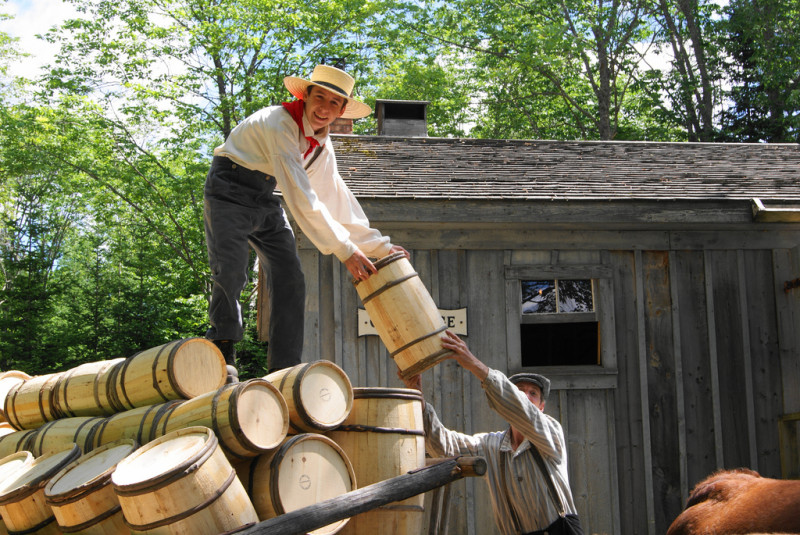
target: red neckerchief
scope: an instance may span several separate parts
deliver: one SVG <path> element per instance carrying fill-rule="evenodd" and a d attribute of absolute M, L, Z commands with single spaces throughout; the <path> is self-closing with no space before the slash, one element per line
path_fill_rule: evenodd
<path fill-rule="evenodd" d="M 309 148 L 304 155 L 304 158 L 310 154 L 314 148 L 321 145 L 316 138 L 305 135 L 303 123 L 304 103 L 303 99 L 299 99 L 291 102 L 283 102 L 282 105 L 290 114 L 293 119 L 299 127 L 301 133 L 308 141 L 310 145 Z"/>

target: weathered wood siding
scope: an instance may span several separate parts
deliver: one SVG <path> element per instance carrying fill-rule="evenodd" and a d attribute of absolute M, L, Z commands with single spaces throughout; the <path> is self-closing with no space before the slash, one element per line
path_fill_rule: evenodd
<path fill-rule="evenodd" d="M 511 374 L 520 370 L 518 275 L 528 273 L 588 273 L 599 282 L 597 300 L 603 367 L 577 372 L 562 367 L 540 370 L 552 377 L 554 388 L 545 410 L 561 421 L 569 443 L 571 484 L 586 533 L 662 534 L 680 511 L 693 484 L 718 468 L 748 466 L 769 477 L 781 477 L 779 418 L 800 409 L 800 289 L 783 292 L 783 282 L 800 277 L 799 226 L 778 225 L 768 232 L 731 231 L 605 230 L 585 226 L 566 229 L 498 227 L 413 226 L 378 222 L 377 226 L 412 252 L 412 262 L 438 306 L 444 309 L 468 308 L 469 347 L 489 366 Z M 394 364 L 377 336 L 357 337 L 357 309 L 362 307 L 348 274 L 339 261 L 319 254 L 301 234 L 299 242 L 308 285 L 305 361 L 321 358 L 334 361 L 346 371 L 355 386 L 401 386 Z M 489 409 L 478 381 L 449 360 L 422 374 L 424 393 L 448 427 L 470 433 L 502 429 L 507 425 Z M 449 535 L 483 535 L 496 533 L 484 483 L 471 477 L 451 485 Z M 791 438 L 797 425 L 786 425 Z"/>

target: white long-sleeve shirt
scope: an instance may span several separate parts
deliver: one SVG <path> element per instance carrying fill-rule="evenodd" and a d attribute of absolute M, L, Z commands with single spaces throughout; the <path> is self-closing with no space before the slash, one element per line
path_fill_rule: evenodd
<path fill-rule="evenodd" d="M 541 411 L 499 370 L 491 370 L 482 385 L 490 406 L 526 438 L 516 450 L 512 451 L 510 430 L 469 435 L 449 430 L 443 426 L 431 404 L 427 403 L 423 414 L 426 437 L 426 449 L 432 457 L 447 457 L 459 455 L 482 456 L 487 460 L 487 472 L 484 478 L 489 487 L 496 524 L 503 535 L 517 535 L 510 508 L 513 507 L 523 533 L 544 529 L 559 517 L 558 507 L 553 501 L 546 479 L 549 475 L 542 473 L 530 450 L 534 445 L 543 457 L 545 466 L 553 477 L 557 491 L 568 513 L 577 514 L 568 480 L 567 453 L 563 431 L 559 422 Z M 500 472 L 505 466 L 505 485 Z"/>
<path fill-rule="evenodd" d="M 304 157 L 310 145 L 289 113 L 280 105 L 259 110 L 235 127 L 225 142 L 214 150 L 214 155 L 227 157 L 237 164 L 252 170 L 260 171 L 274 177 L 290 212 L 302 230 L 323 254 L 334 254 L 344 263 L 358 248 L 368 256 L 379 258 L 388 255 L 392 247 L 389 238 L 372 228 L 360 205 L 339 174 L 335 156 L 327 129 L 320 135 L 314 136 L 323 148 L 322 152 L 305 171 L 304 164 L 312 158 L 315 151 Z M 314 130 L 303 113 L 303 124 L 306 134 Z"/>

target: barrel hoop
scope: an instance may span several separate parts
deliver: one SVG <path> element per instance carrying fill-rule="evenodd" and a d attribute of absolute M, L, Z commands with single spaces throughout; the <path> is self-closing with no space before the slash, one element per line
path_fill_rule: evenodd
<path fill-rule="evenodd" d="M 174 361 L 178 351 L 191 338 L 185 338 L 178 341 L 174 342 L 167 359 L 167 378 L 172 391 L 181 397 L 186 398 L 190 398 L 191 396 L 179 388 L 178 382 L 174 374 Z M 163 393 L 157 385 L 155 372 L 153 375 L 154 387 L 158 389 L 161 396 L 166 400 L 171 399 Z M 156 360 L 161 357 L 159 356 Z"/>
<path fill-rule="evenodd" d="M 77 368 L 76 366 L 62 375 L 57 380 L 55 388 L 54 405 L 58 412 L 65 417 L 72 417 L 77 416 L 69 406 L 66 392 L 67 392 L 68 385 Z M 61 405 L 61 398 L 60 394 L 63 389 L 63 399 L 63 408 Z"/>
<path fill-rule="evenodd" d="M 305 434 L 299 434 L 284 442 L 270 460 L 270 472 L 271 476 L 269 481 L 270 497 L 273 509 L 278 515 L 286 513 L 285 509 L 279 499 L 280 493 L 278 486 L 278 477 L 274 477 L 278 472 L 279 465 L 282 461 L 287 452 L 296 442 L 304 440 L 313 435 Z M 251 480 L 253 479 L 251 474 Z"/>
<path fill-rule="evenodd" d="M 89 495 L 104 487 L 111 482 L 112 471 L 109 471 L 108 473 L 99 478 L 92 481 L 91 485 L 83 485 L 72 490 L 78 490 L 68 495 L 54 496 L 45 496 L 45 502 L 52 507 L 59 507 L 77 502 L 85 499 Z"/>
<path fill-rule="evenodd" d="M 362 303 L 366 305 L 366 303 L 393 287 L 398 285 L 408 280 L 419 276 L 417 272 L 413 272 L 394 280 L 388 282 L 376 290 L 372 293 L 362 298 Z"/>
<path fill-rule="evenodd" d="M 38 406 L 41 417 L 43 422 L 47 422 L 51 421 L 45 414 L 43 398 L 45 394 L 45 389 L 44 387 L 50 379 L 46 379 L 39 389 L 38 394 Z"/>
<path fill-rule="evenodd" d="M 21 426 L 19 418 L 16 412 L 16 399 L 19 389 L 25 382 L 24 381 L 12 387 L 13 395 L 10 391 L 6 398 L 4 405 L 4 413 L 7 420 L 12 426 L 18 430 L 22 430 L 25 428 Z M 8 411 L 10 406 L 14 408 L 12 411 Z M 12 422 L 10 416 L 17 421 Z"/>
<path fill-rule="evenodd" d="M 278 388 L 281 394 L 285 397 L 284 391 L 284 387 L 286 383 L 287 379 L 291 372 L 285 373 L 281 379 L 280 384 Z M 294 425 L 290 417 L 289 422 L 289 428 L 296 433 L 293 434 L 300 434 L 305 431 Z M 297 401 L 294 395 L 294 388 L 293 390 L 292 395 L 293 402 L 297 405 Z"/>
<path fill-rule="evenodd" d="M 119 377 L 119 386 L 125 401 L 127 402 L 127 405 L 124 404 L 122 399 L 118 398 L 123 409 L 122 410 L 135 408 L 135 407 L 128 397 L 125 385 L 125 376 L 128 368 L 130 364 L 142 351 L 140 351 L 129 357 L 124 361 L 118 373 Z"/>
<path fill-rule="evenodd" d="M 129 522 L 125 518 L 125 524 L 130 528 L 137 531 L 147 531 L 171 524 L 187 518 L 211 505 L 222 496 L 232 483 L 236 476 L 235 470 L 232 470 L 226 480 L 216 492 L 203 502 L 177 515 L 144 525 L 137 525 Z"/>
<path fill-rule="evenodd" d="M 428 338 L 444 331 L 448 328 L 444 325 L 439 328 L 416 339 L 408 343 L 396 350 L 389 354 L 393 358 L 398 354 L 404 351 L 414 345 L 418 343 L 423 341 Z M 447 349 L 446 352 L 450 352 Z"/>
<path fill-rule="evenodd" d="M 127 365 L 127 359 L 123 359 L 115 364 L 110 371 L 106 387 L 107 394 L 111 407 L 114 412 L 121 412 L 128 409 L 121 401 L 117 387 L 117 382 L 121 372 Z"/>
<path fill-rule="evenodd" d="M 416 362 L 408 368 L 400 371 L 401 378 L 406 379 L 420 373 L 430 367 L 432 362 L 434 364 L 440 360 L 444 359 L 448 355 L 452 353 L 449 349 L 443 348 L 443 349 L 432 354 Z"/>
<path fill-rule="evenodd" d="M 405 257 L 405 253 L 401 252 L 395 252 L 397 253 L 392 253 L 377 260 L 373 263 L 374 267 L 379 270 L 391 263 Z M 353 279 L 353 284 L 357 286 L 361 280 Z"/>
<path fill-rule="evenodd" d="M 25 530 L 19 531 L 15 531 L 9 530 L 7 531 L 9 535 L 27 535 L 35 533 L 39 530 L 46 526 L 55 521 L 55 516 L 50 516 L 50 517 L 41 522 L 40 523 Z"/>
<path fill-rule="evenodd" d="M 310 370 L 313 363 L 306 363 L 301 369 L 298 374 L 294 384 L 292 393 L 295 409 L 302 422 L 310 427 L 320 430 L 325 430 L 331 427 L 318 424 L 314 418 L 310 416 L 301 398 L 301 384 L 305 376 Z M 292 425 L 291 420 L 290 421 L 290 425 Z M 296 428 L 298 426 L 291 426 Z"/>
<path fill-rule="evenodd" d="M 218 440 L 214 432 L 210 432 L 208 440 L 200 454 L 189 464 L 184 467 L 179 466 L 173 470 L 151 479 L 134 484 L 119 486 L 115 484 L 114 489 L 118 496 L 132 497 L 151 492 L 156 484 L 160 489 L 198 470 L 214 453 L 219 444 Z"/>
<path fill-rule="evenodd" d="M 340 425 L 336 430 L 351 432 L 349 431 L 358 432 L 369 432 L 391 434 L 399 434 L 420 436 L 424 437 L 426 433 L 422 430 L 401 428 L 393 428 L 377 426 L 371 426 L 359 424 L 355 424 L 351 425 Z"/>
<path fill-rule="evenodd" d="M 150 432 L 147 438 L 142 435 L 142 444 L 146 443 L 166 433 L 167 426 L 170 418 L 175 408 L 183 402 L 180 400 L 173 400 L 159 405 L 150 427 Z M 142 427 L 144 424 L 144 419 L 141 423 Z M 161 430 L 158 431 L 159 426 L 161 426 Z M 162 417 L 163 419 L 163 423 L 161 423 Z"/>
<path fill-rule="evenodd" d="M 422 394 L 389 392 L 384 393 L 378 392 L 371 392 L 367 394 L 357 394 L 353 397 L 356 399 L 393 399 L 404 400 L 421 401 L 424 399 Z"/>
<path fill-rule="evenodd" d="M 115 366 L 117 364 L 110 360 L 106 365 L 101 368 L 96 375 L 93 382 L 93 396 L 95 400 L 95 405 L 105 414 L 109 414 L 105 412 L 112 409 L 109 407 L 104 407 L 100 399 L 100 392 L 99 390 L 100 384 L 99 380 L 111 366 Z M 106 399 L 110 402 L 108 391 L 109 378 L 107 374 L 105 383 L 106 387 Z"/>
<path fill-rule="evenodd" d="M 69 533 L 80 532 L 113 516 L 122 510 L 120 505 L 116 505 L 116 506 L 87 521 L 77 525 L 67 526 L 60 525 L 59 528 L 62 533 Z"/>
<path fill-rule="evenodd" d="M 93 419 L 88 419 L 81 423 L 77 428 L 73 436 L 73 442 L 77 444 L 77 440 L 79 436 L 82 429 L 87 425 L 92 424 L 96 425 L 100 422 L 98 418 L 91 418 Z M 84 440 L 84 444 L 79 446 L 82 452 L 92 449 L 88 442 L 90 432 Z"/>
<path fill-rule="evenodd" d="M 174 354 L 186 339 L 181 339 L 183 340 L 168 343 L 160 348 L 152 364 L 151 371 L 152 387 L 164 401 L 168 401 L 171 399 L 162 390 L 158 383 L 157 374 L 158 365 L 163 352 L 169 347 L 169 351 L 166 364 L 167 376 L 168 381 L 173 390 L 176 391 L 172 371 L 172 365 Z"/>
<path fill-rule="evenodd" d="M 211 412 L 212 428 L 215 432 L 219 432 L 219 426 L 217 413 L 221 394 L 228 390 L 234 389 L 228 400 L 228 413 L 229 423 L 234 436 L 240 441 L 244 440 L 247 446 L 255 447 L 245 436 L 236 416 L 236 401 L 238 398 L 238 394 L 240 390 L 236 387 L 245 383 L 229 383 L 220 388 L 214 396 L 212 400 Z M 220 441 L 220 445 L 227 454 L 241 459 L 248 457 L 234 451 L 228 446 L 224 442 Z"/>
<path fill-rule="evenodd" d="M 42 445 L 43 441 L 48 429 L 55 425 L 56 421 L 52 421 L 45 424 L 36 430 L 29 440 L 27 446 L 33 450 L 32 453 L 37 456 L 41 456 L 43 452 L 42 451 Z"/>

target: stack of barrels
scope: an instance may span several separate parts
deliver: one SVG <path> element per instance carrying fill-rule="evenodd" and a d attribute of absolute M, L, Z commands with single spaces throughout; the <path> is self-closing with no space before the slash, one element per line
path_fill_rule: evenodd
<path fill-rule="evenodd" d="M 14 370 L 0 373 L 0 533 L 73 533 L 100 534 L 133 533 L 213 535 L 243 529 L 255 523 L 316 503 L 425 466 L 421 394 L 413 389 L 354 388 L 346 374 L 331 361 L 315 361 L 239 383 L 226 384 L 225 360 L 215 345 L 202 338 L 188 338 L 155 347 L 125 358 L 84 364 L 63 372 L 32 376 Z M 352 533 L 421 533 L 423 520 L 422 495 L 316 529 L 315 534 Z"/>

